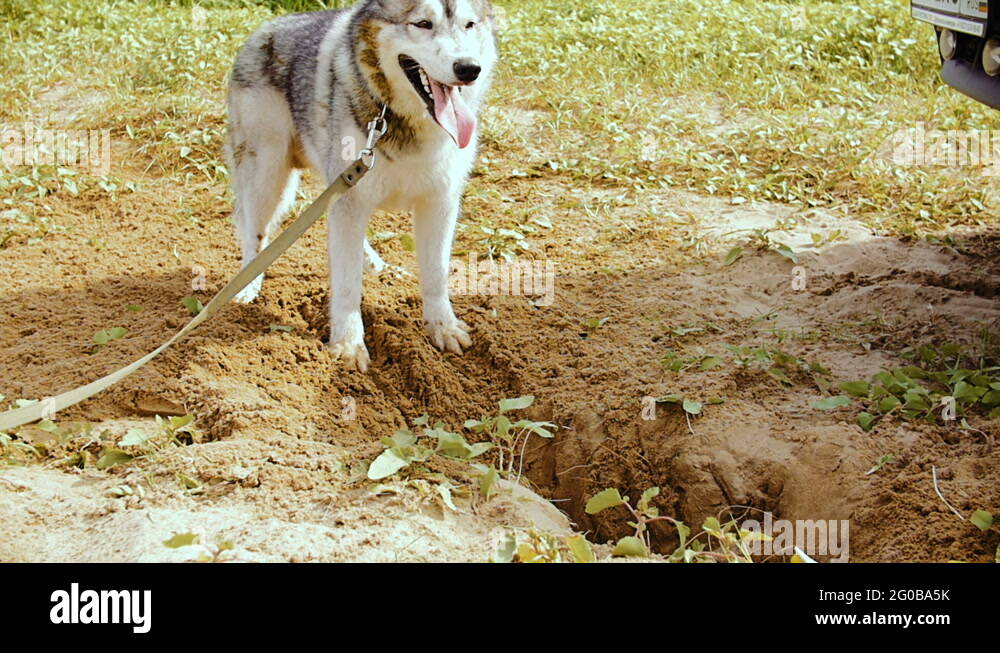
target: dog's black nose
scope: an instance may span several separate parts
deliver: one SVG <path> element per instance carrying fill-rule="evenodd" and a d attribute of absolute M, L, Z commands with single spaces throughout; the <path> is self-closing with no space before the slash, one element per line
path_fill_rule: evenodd
<path fill-rule="evenodd" d="M 453 68 L 456 76 L 459 81 L 467 83 L 471 83 L 477 80 L 482 70 L 480 65 L 474 59 L 459 59 L 454 64 Z"/>

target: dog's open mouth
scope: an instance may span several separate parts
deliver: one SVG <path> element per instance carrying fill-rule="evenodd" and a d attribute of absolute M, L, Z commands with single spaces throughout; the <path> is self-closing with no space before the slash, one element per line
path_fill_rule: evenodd
<path fill-rule="evenodd" d="M 463 149 L 469 145 L 476 127 L 476 119 L 472 111 L 466 103 L 458 87 L 446 85 L 431 78 L 416 60 L 406 55 L 399 55 L 399 62 L 402 69 L 418 94 L 423 99 L 435 121 L 450 135 L 459 147 Z"/>

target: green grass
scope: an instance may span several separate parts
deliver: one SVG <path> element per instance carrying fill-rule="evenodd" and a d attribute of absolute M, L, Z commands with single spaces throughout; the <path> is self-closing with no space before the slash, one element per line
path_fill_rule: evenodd
<path fill-rule="evenodd" d="M 940 84 L 932 28 L 910 19 L 906 0 L 862 0 L 856 3 L 731 1 L 714 3 L 710 12 L 693 0 L 615 0 L 611 2 L 508 0 L 496 3 L 506 12 L 506 27 L 501 36 L 503 61 L 492 103 L 499 108 L 484 121 L 488 182 L 529 173 L 577 183 L 617 185 L 639 192 L 669 186 L 726 197 L 770 200 L 804 206 L 844 206 L 886 234 L 920 234 L 987 220 L 993 203 L 979 174 L 935 168 L 888 169 L 865 159 L 896 130 L 924 122 L 928 129 L 990 129 L 995 114 Z M 127 132 L 151 173 L 211 184 L 224 182 L 220 153 L 225 121 L 224 84 L 235 51 L 254 28 L 274 14 L 323 6 L 306 0 L 216 0 L 204 3 L 204 22 L 198 24 L 190 2 L 127 2 L 119 0 L 0 0 L 0 70 L 6 91 L 0 98 L 0 125 L 45 119 L 43 95 L 63 86 L 84 105 L 81 118 L 64 128 L 112 128 L 120 140 Z M 512 108 L 527 115 L 527 125 L 511 120 Z M 0 184 L 0 198 L 15 192 Z"/>
<path fill-rule="evenodd" d="M 886 230 L 906 232 L 985 218 L 983 183 L 937 170 L 903 170 L 893 174 L 862 161 L 896 130 L 923 121 L 930 129 L 989 128 L 993 113 L 940 85 L 932 29 L 909 18 L 906 1 L 869 0 L 856 3 L 822 2 L 714 2 L 711 16 L 700 2 L 631 0 L 602 5 L 574 1 L 542 8 L 531 2 L 510 2 L 511 30 L 505 40 L 506 74 L 520 83 L 500 86 L 500 102 L 535 106 L 548 112 L 547 131 L 560 136 L 542 154 L 573 174 L 653 187 L 663 183 L 704 193 L 814 205 L 846 205 Z M 642 161 L 643 145 L 652 145 L 657 154 L 652 161 Z"/>

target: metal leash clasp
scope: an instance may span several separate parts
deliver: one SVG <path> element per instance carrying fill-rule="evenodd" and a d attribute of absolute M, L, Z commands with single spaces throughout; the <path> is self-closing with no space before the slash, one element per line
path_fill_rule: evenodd
<path fill-rule="evenodd" d="M 376 159 L 375 147 L 377 143 L 388 131 L 388 123 L 386 119 L 387 105 L 384 104 L 380 114 L 377 118 L 368 123 L 367 127 L 368 131 L 366 146 L 360 153 L 360 159 L 369 170 L 374 166 Z"/>

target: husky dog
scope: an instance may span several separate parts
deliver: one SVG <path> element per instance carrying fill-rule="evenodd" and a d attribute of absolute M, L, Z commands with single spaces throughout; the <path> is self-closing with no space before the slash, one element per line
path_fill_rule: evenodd
<path fill-rule="evenodd" d="M 461 197 L 473 164 L 478 143 L 477 116 L 498 56 L 493 9 L 487 0 L 364 0 L 351 8 L 283 16 L 267 23 L 253 34 L 237 56 L 229 87 L 229 128 L 226 149 L 235 195 L 234 220 L 245 266 L 267 245 L 296 195 L 300 170 L 310 166 L 330 183 L 355 159 L 367 140 L 367 125 L 384 110 L 389 131 L 377 146 L 378 163 L 354 188 L 331 207 L 328 222 L 331 289 L 330 310 L 330 346 L 335 356 L 365 373 L 369 363 L 360 308 L 363 270 L 381 270 L 385 265 L 366 240 L 367 223 L 374 210 L 412 211 L 425 319 L 430 340 L 438 349 L 460 353 L 471 345 L 468 326 L 455 316 L 448 293 L 449 262 Z M 261 292 L 262 274 L 236 298 L 238 302 L 251 303 Z"/>

